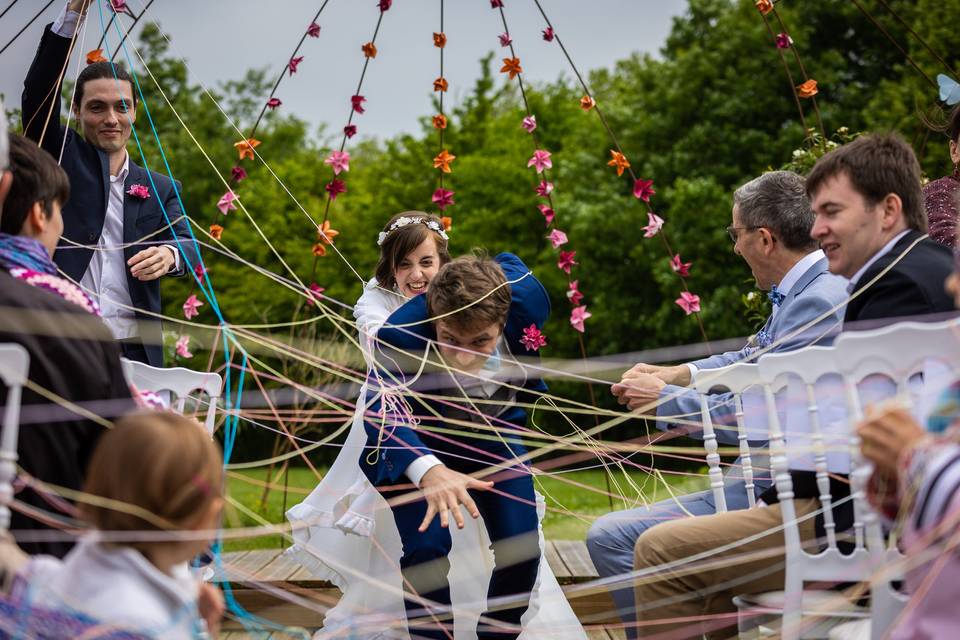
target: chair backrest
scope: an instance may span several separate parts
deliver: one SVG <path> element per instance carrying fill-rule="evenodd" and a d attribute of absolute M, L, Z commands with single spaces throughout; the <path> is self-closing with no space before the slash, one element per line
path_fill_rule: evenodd
<path fill-rule="evenodd" d="M 12 483 L 16 473 L 17 452 L 22 388 L 27 381 L 30 360 L 29 354 L 22 345 L 14 343 L 0 344 L 0 380 L 7 387 L 6 404 L 3 411 L 2 434 L 0 441 L 0 530 L 9 530 L 11 513 L 9 507 L 13 497 L 13 488 Z"/>
<path fill-rule="evenodd" d="M 744 407 L 745 395 L 752 390 L 760 393 L 760 381 L 757 365 L 750 363 L 737 363 L 721 368 L 697 370 L 691 386 L 699 394 L 704 445 L 711 489 L 713 493 L 717 513 L 727 512 L 723 473 L 720 467 L 721 458 L 718 452 L 718 441 L 711 404 L 711 396 L 716 397 L 716 393 L 729 393 L 726 403 L 732 402 L 736 426 L 741 468 L 749 507 L 755 506 L 755 484 L 754 461 L 749 442 L 750 438 Z M 723 424 L 720 429 L 729 429 L 731 425 Z"/>
<path fill-rule="evenodd" d="M 960 321 L 951 320 L 937 323 L 904 322 L 875 330 L 842 334 L 836 345 L 845 355 L 838 368 L 844 379 L 848 410 L 852 420 L 859 420 L 863 417 L 865 400 L 857 390 L 867 379 L 886 378 L 895 388 L 895 395 L 899 402 L 924 417 L 923 399 L 936 396 L 940 385 L 947 384 L 960 377 Z M 855 526 L 859 537 L 863 535 L 877 570 L 871 578 L 871 637 L 877 640 L 884 637 L 909 599 L 894 587 L 893 583 L 901 578 L 902 571 L 890 571 L 905 566 L 905 560 L 897 549 L 896 538 L 891 535 L 889 543 L 885 540 L 878 517 L 872 509 L 855 510 Z M 871 469 L 868 465 L 857 465 L 859 469 L 851 475 L 851 489 L 855 496 L 864 496 Z M 851 433 L 851 454 L 859 459 L 859 438 Z M 921 385 L 917 385 L 916 374 L 924 375 Z M 858 500 L 853 504 L 857 507 L 863 502 Z"/>
<path fill-rule="evenodd" d="M 212 436 L 215 425 L 217 405 L 222 393 L 223 381 L 219 374 L 199 372 L 182 367 L 170 368 L 158 368 L 143 363 L 121 358 L 127 380 L 139 389 L 157 392 L 169 392 L 174 396 L 170 399 L 172 408 L 179 412 L 184 412 L 186 399 L 195 391 L 203 391 L 210 397 L 205 423 L 205 427 Z"/>

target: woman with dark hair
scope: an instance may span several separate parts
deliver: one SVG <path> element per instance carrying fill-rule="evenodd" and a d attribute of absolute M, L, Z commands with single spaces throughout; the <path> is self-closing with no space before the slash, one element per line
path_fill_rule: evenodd
<path fill-rule="evenodd" d="M 939 243 L 954 248 L 956 241 L 956 230 L 958 213 L 957 204 L 957 197 L 960 193 L 960 104 L 951 111 L 947 124 L 937 128 L 948 135 L 950 156 L 954 166 L 953 173 L 930 182 L 923 188 L 924 207 L 928 217 L 929 236 Z"/>

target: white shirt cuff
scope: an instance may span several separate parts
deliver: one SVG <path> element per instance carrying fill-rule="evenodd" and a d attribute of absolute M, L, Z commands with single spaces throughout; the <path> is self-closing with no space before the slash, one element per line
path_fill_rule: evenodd
<path fill-rule="evenodd" d="M 694 364 L 690 363 L 685 363 L 688 368 L 690 372 L 690 376 L 691 384 L 694 379 L 696 374 L 698 371 L 698 369 Z"/>
<path fill-rule="evenodd" d="M 420 457 L 410 464 L 405 471 L 406 475 L 415 486 L 419 487 L 422 477 L 432 468 L 443 463 L 434 455 L 428 454 Z"/>
<path fill-rule="evenodd" d="M 68 9 L 68 5 L 66 5 L 58 16 L 51 27 L 51 31 L 56 35 L 67 38 L 72 38 L 76 32 L 79 25 L 82 20 L 82 16 L 78 13 Z"/>
<path fill-rule="evenodd" d="M 180 253 L 178 249 L 173 245 L 161 245 L 172 251 L 174 256 L 175 260 L 174 266 L 167 273 L 179 273 L 181 269 L 180 260 Z"/>

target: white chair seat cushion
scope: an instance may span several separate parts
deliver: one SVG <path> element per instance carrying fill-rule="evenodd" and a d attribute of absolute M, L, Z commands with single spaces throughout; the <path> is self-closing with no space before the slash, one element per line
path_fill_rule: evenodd
<path fill-rule="evenodd" d="M 849 602 L 841 592 L 830 590 L 805 590 L 803 596 L 803 616 L 823 616 L 851 618 L 869 618 L 869 609 Z M 734 604 L 740 609 L 757 607 L 774 612 L 781 612 L 784 606 L 785 592 L 781 590 L 755 594 L 741 594 L 733 599 Z"/>
<path fill-rule="evenodd" d="M 829 640 L 870 640 L 871 634 L 871 625 L 870 620 L 856 620 L 839 625 L 831 630 L 828 636 Z"/>

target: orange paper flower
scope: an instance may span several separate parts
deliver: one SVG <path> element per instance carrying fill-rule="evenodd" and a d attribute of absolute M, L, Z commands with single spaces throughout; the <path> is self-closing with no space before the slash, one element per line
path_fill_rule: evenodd
<path fill-rule="evenodd" d="M 810 98 L 818 94 L 818 90 L 817 81 L 814 79 L 810 79 L 796 87 L 798 94 L 801 98 Z"/>
<path fill-rule="evenodd" d="M 607 164 L 616 168 L 618 177 L 622 175 L 625 169 L 631 166 L 626 157 L 620 152 L 613 150 L 611 150 L 612 159 Z"/>
<path fill-rule="evenodd" d="M 442 114 L 438 114 L 433 117 L 432 122 L 434 128 L 439 130 L 440 129 L 446 129 L 448 122 L 446 117 Z"/>
<path fill-rule="evenodd" d="M 260 143 L 260 141 L 253 138 L 240 141 L 234 144 L 234 146 L 238 151 L 240 160 L 247 158 L 253 159 L 255 157 L 254 150 Z"/>
<path fill-rule="evenodd" d="M 212 238 L 216 240 L 220 240 L 222 236 L 224 229 L 221 225 L 214 224 L 209 227 L 209 231 Z"/>
<path fill-rule="evenodd" d="M 765 15 L 769 14 L 773 9 L 773 4 L 772 0 L 756 0 L 755 5 L 760 12 Z"/>
<path fill-rule="evenodd" d="M 327 252 L 326 248 L 323 243 L 318 242 L 313 245 L 312 250 L 312 254 L 316 257 L 324 257 Z"/>
<path fill-rule="evenodd" d="M 108 61 L 106 57 L 104 57 L 102 49 L 98 48 L 90 51 L 86 53 L 86 64 L 92 64 L 98 62 L 104 62 Z"/>
<path fill-rule="evenodd" d="M 456 156 L 451 154 L 444 148 L 433 160 L 433 167 L 439 169 L 444 173 L 451 173 L 450 164 L 455 160 Z"/>
<path fill-rule="evenodd" d="M 433 87 L 434 91 L 446 92 L 448 88 L 448 83 L 446 79 L 441 76 L 434 80 Z"/>
<path fill-rule="evenodd" d="M 511 80 L 521 73 L 522 73 L 522 69 L 519 58 L 515 57 L 511 58 L 503 58 L 503 65 L 500 70 L 503 73 L 508 73 Z"/>
<path fill-rule="evenodd" d="M 452 228 L 452 218 L 448 216 L 441 217 L 441 222 L 445 231 L 450 231 Z"/>
<path fill-rule="evenodd" d="M 332 229 L 329 220 L 323 222 L 318 231 L 318 239 L 321 243 L 332 245 L 335 237 L 339 235 L 339 231 Z"/>
<path fill-rule="evenodd" d="M 584 111 L 588 111 L 594 107 L 596 103 L 592 97 L 588 95 L 584 95 L 580 100 L 580 106 Z"/>
<path fill-rule="evenodd" d="M 447 38 L 445 33 L 439 32 L 441 33 L 433 32 L 433 38 L 434 46 L 440 48 L 444 48 L 447 42 Z"/>
<path fill-rule="evenodd" d="M 366 58 L 375 58 L 377 54 L 377 49 L 373 42 L 369 42 L 361 46 L 364 54 Z"/>

